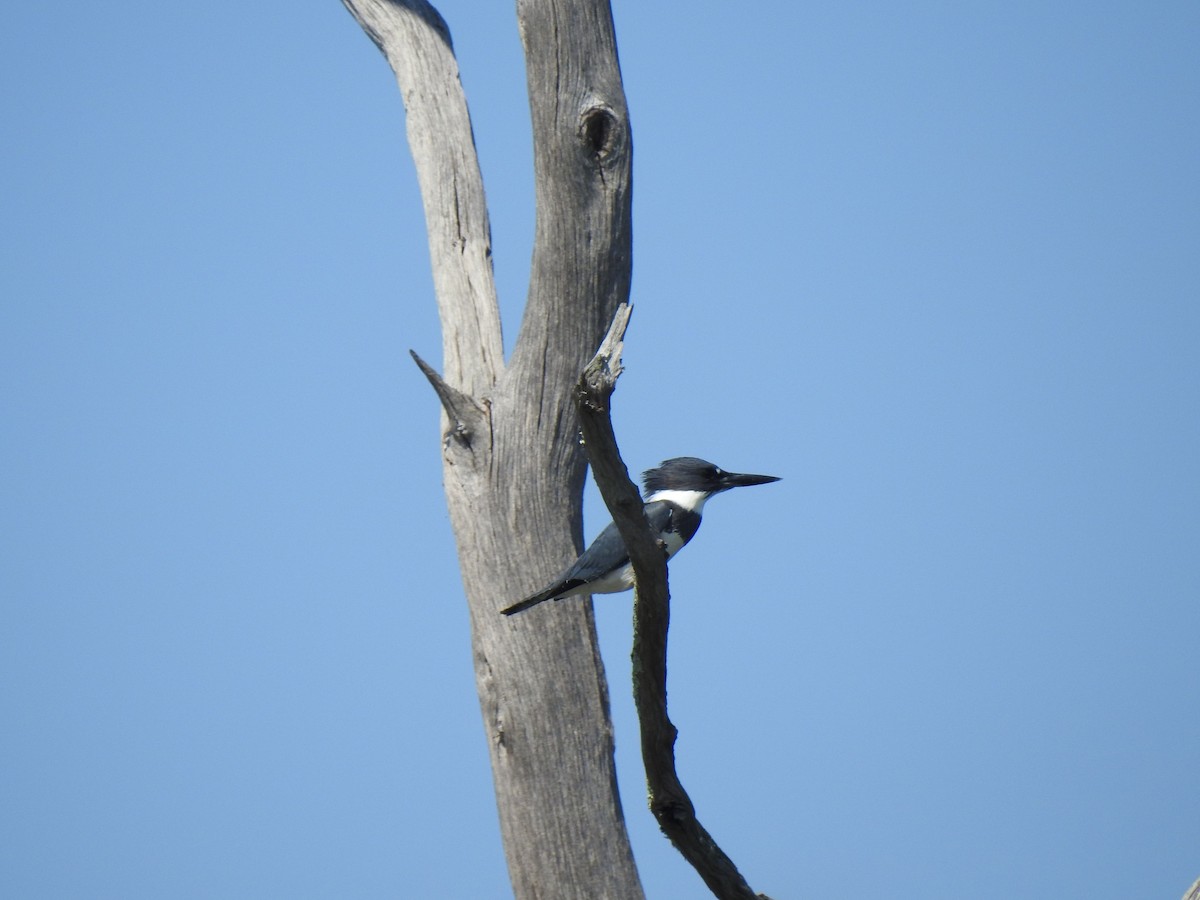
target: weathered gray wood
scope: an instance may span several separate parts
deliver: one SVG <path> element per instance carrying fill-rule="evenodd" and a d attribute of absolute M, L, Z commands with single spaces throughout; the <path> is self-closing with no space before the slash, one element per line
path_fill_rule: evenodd
<path fill-rule="evenodd" d="M 504 367 L 482 183 L 448 30 L 438 13 L 424 0 L 343 0 L 394 69 L 407 110 L 409 140 L 423 196 L 443 334 L 444 372 L 422 365 L 445 408 L 444 483 L 470 614 L 473 654 L 510 877 L 518 898 L 642 898 L 617 794 L 607 691 L 590 605 L 581 601 L 547 604 L 526 616 L 504 617 L 497 611 L 535 588 L 573 558 L 582 545 L 581 498 L 585 466 L 571 390 L 629 288 L 631 146 L 608 0 L 527 0 L 517 11 L 527 55 L 537 186 L 537 229 L 528 303 L 512 361 Z"/>
<path fill-rule="evenodd" d="M 491 237 L 483 186 L 471 132 L 470 120 L 447 25 L 433 6 L 423 0 L 343 0 L 346 7 L 386 57 L 397 78 L 405 105 L 407 133 L 424 205 L 432 272 L 441 321 L 453 325 L 443 329 L 443 369 L 446 380 L 474 397 L 489 394 L 503 368 L 503 348 L 491 256 Z"/>
<path fill-rule="evenodd" d="M 668 715 L 666 686 L 669 595 L 667 561 L 646 520 L 642 500 L 621 459 L 611 421 L 611 396 L 621 369 L 620 359 L 623 337 L 629 318 L 629 307 L 620 307 L 602 345 L 583 373 L 577 391 L 581 426 L 596 482 L 629 553 L 635 577 L 633 664 L 634 696 L 638 713 L 650 808 L 662 830 L 719 900 L 770 900 L 763 895 L 756 895 L 733 863 L 698 820 L 691 800 L 678 777 L 673 753 L 677 732 Z"/>

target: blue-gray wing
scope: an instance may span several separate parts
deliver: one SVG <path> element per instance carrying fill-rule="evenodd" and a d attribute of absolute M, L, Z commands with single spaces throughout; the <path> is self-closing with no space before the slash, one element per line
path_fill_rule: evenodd
<path fill-rule="evenodd" d="M 545 601 L 567 595 L 604 575 L 628 561 L 628 555 L 615 525 L 610 523 L 575 562 L 558 576 L 545 588 L 502 610 L 503 615 L 512 615 Z"/>
<path fill-rule="evenodd" d="M 506 615 L 511 615 L 544 601 L 564 595 L 598 579 L 629 562 L 629 556 L 615 523 L 610 523 L 567 570 L 558 576 L 550 586 L 501 611 Z M 657 536 L 669 531 L 680 530 L 674 519 L 674 507 L 662 501 L 656 501 L 645 505 L 645 514 L 652 530 Z M 691 527 L 690 532 L 684 534 L 685 543 L 693 535 L 696 527 Z"/>
<path fill-rule="evenodd" d="M 628 554 L 615 523 L 609 523 L 565 573 L 563 580 L 576 580 L 582 583 L 592 582 L 628 562 Z"/>
<path fill-rule="evenodd" d="M 610 523 L 598 536 L 564 575 L 563 580 L 578 580 L 584 583 L 594 581 L 629 562 L 629 555 L 615 523 Z M 645 513 L 652 532 L 657 536 L 676 529 L 673 522 L 673 506 L 660 500 L 645 505 Z"/>

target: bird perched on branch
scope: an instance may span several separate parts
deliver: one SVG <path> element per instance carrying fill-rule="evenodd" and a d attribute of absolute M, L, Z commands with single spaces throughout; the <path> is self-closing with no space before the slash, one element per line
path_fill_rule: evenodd
<path fill-rule="evenodd" d="M 764 484 L 781 480 L 774 476 L 730 473 L 707 461 L 693 457 L 671 458 L 644 473 L 645 515 L 652 531 L 664 547 L 669 559 L 691 540 L 700 526 L 702 511 L 707 500 L 715 494 L 737 487 Z M 610 523 L 576 561 L 544 589 L 502 610 L 504 615 L 512 615 L 544 601 L 574 595 L 622 592 L 633 587 L 633 574 L 629 556 L 615 523 Z"/>

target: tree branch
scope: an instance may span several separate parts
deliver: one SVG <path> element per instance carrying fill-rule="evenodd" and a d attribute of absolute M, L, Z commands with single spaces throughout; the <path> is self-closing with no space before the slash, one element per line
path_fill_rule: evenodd
<path fill-rule="evenodd" d="M 666 658 L 669 621 L 669 590 L 666 558 L 645 517 L 644 504 L 620 456 L 612 426 L 610 402 L 621 368 L 620 355 L 631 308 L 621 303 L 603 343 L 581 376 L 576 396 L 584 442 L 597 484 L 628 551 L 635 575 L 633 658 L 634 697 L 639 719 L 643 760 L 646 769 L 649 805 L 662 831 L 694 868 L 715 896 L 724 900 L 770 900 L 763 895 L 756 895 L 734 865 L 696 818 L 694 806 L 678 777 L 673 756 L 677 730 L 668 717 L 666 694 Z"/>
<path fill-rule="evenodd" d="M 451 436 L 469 449 L 476 433 L 481 430 L 487 419 L 487 410 L 471 397 L 449 384 L 427 363 L 415 351 L 409 350 L 410 354 L 437 394 L 450 423 L 450 427 L 445 436 L 448 440 Z"/>
<path fill-rule="evenodd" d="M 447 25 L 436 9 L 425 0 L 343 0 L 344 5 L 387 59 L 396 76 L 406 111 L 407 134 L 424 204 L 432 271 L 441 322 L 454 324 L 443 329 L 443 369 L 446 379 L 474 397 L 489 396 L 504 367 L 501 329 L 492 263 L 490 226 L 468 110 Z"/>

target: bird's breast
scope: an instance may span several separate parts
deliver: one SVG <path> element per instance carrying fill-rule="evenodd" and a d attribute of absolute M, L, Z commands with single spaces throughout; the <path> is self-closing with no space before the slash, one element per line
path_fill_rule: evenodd
<path fill-rule="evenodd" d="M 660 540 L 665 544 L 667 557 L 671 558 L 688 542 L 682 533 L 675 531 L 668 531 L 660 534 Z"/>

